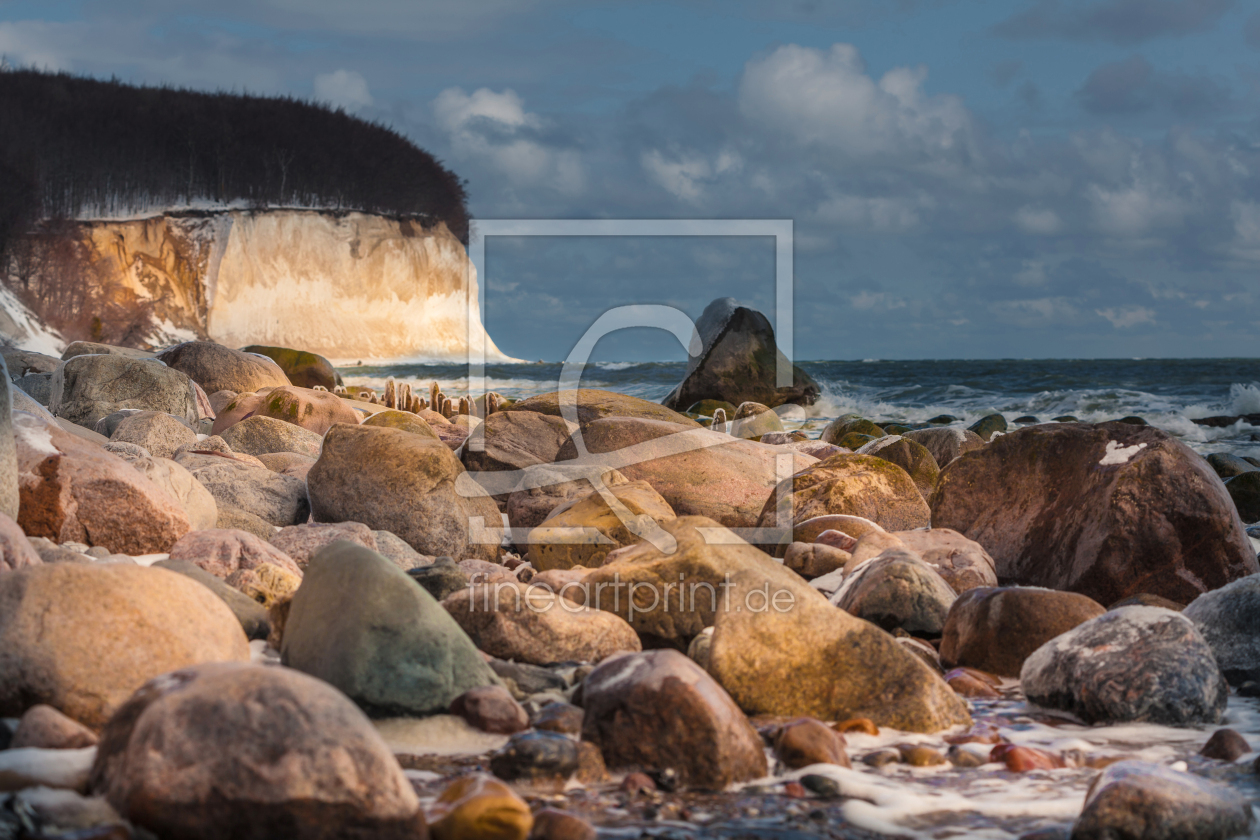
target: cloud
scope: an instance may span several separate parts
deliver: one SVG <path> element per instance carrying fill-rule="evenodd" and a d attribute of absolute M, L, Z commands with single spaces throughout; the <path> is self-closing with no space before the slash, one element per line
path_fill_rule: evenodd
<path fill-rule="evenodd" d="M 1158 73 L 1144 57 L 1136 55 L 1121 61 L 1105 64 L 1095 69 L 1075 95 L 1085 111 L 1100 115 L 1138 114 L 1163 107 L 1180 117 L 1191 117 L 1225 109 L 1229 105 L 1231 97 L 1227 86 L 1203 74 L 1193 76 L 1179 73 Z"/>
<path fill-rule="evenodd" d="M 919 210 L 931 206 L 932 202 L 926 197 L 910 199 L 880 196 L 868 197 L 842 194 L 829 197 L 817 209 L 816 216 L 819 220 L 846 228 L 860 228 L 876 232 L 891 233 L 905 232 L 921 224 Z"/>
<path fill-rule="evenodd" d="M 1136 44 L 1161 37 L 1177 37 L 1209 29 L 1236 4 L 1236 0 L 1037 0 L 1030 7 L 997 25 L 994 30 L 1000 35 L 1011 38 L 1058 38 L 1087 41 L 1102 41 L 1124 45 Z"/>
<path fill-rule="evenodd" d="M 967 151 L 974 129 L 972 117 L 959 99 L 952 96 L 926 96 L 921 89 L 927 74 L 926 67 L 895 67 L 877 81 L 866 74 L 864 62 L 855 46 L 837 43 L 826 51 L 795 45 L 785 45 L 747 64 L 739 88 L 739 107 L 744 117 L 801 145 L 828 148 L 858 160 L 910 155 L 928 159 Z"/>
<path fill-rule="evenodd" d="M 315 99 L 352 112 L 373 105 L 374 101 L 365 78 L 357 72 L 340 69 L 332 73 L 316 75 L 314 82 Z"/>
<path fill-rule="evenodd" d="M 1156 324 L 1155 312 L 1148 308 L 1140 306 L 1124 306 L 1117 308 L 1111 308 L 1095 310 L 1095 314 L 1111 322 L 1113 326 L 1118 329 L 1128 328 L 1143 324 Z"/>
<path fill-rule="evenodd" d="M 432 111 L 439 127 L 446 133 L 455 157 L 483 161 L 508 178 L 514 187 L 541 187 L 571 194 L 582 191 L 585 181 L 584 168 L 577 153 L 570 149 L 556 148 L 545 139 L 546 122 L 538 115 L 526 111 L 522 99 L 510 88 L 498 93 L 484 87 L 468 94 L 462 88 L 452 87 L 441 92 L 432 104 Z"/>
<path fill-rule="evenodd" d="M 722 151 L 711 159 L 695 153 L 668 156 L 655 148 L 644 152 L 641 157 L 641 163 L 644 170 L 654 181 L 679 199 L 691 203 L 696 203 L 703 197 L 705 186 L 720 176 L 739 171 L 742 167 L 742 161 L 738 155 L 730 151 Z"/>

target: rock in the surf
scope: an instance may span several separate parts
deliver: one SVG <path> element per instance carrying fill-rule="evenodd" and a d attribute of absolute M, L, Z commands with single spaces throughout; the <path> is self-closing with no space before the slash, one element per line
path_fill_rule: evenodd
<path fill-rule="evenodd" d="M 417 796 L 383 739 L 360 711 L 332 686 L 292 670 L 243 664 L 215 664 L 177 670 L 147 683 L 129 699 L 104 730 L 91 775 L 91 787 L 130 820 L 160 836 L 207 840 L 259 840 L 282 837 L 298 840 L 324 840 L 336 837 L 370 837 L 385 840 L 416 840 L 424 835 L 424 821 Z"/>
<path fill-rule="evenodd" d="M 1225 708 L 1229 688 L 1208 645 L 1189 619 L 1171 610 L 1139 606 L 1115 609 L 1086 622 L 1044 644 L 1028 657 L 1019 674 L 1028 701 L 1045 708 L 1067 711 L 1089 724 L 1138 721 L 1175 726 L 1190 726 L 1219 723 Z"/>
<path fill-rule="evenodd" d="M 1255 822 L 1252 807 L 1246 798 L 1226 785 L 1156 764 L 1126 759 L 1108 766 L 1094 781 L 1087 795 L 1085 807 L 1072 829 L 1071 840 L 1174 840 L 1178 838 L 1229 838 L 1247 834 Z"/>
<path fill-rule="evenodd" d="M 734 298 L 721 298 L 710 302 L 695 325 L 703 345 L 699 355 L 689 357 L 687 374 L 684 379 L 662 402 L 666 407 L 681 410 L 701 400 L 722 400 L 738 405 L 746 401 L 754 401 L 772 407 L 788 403 L 811 405 L 821 392 L 812 378 L 798 367 L 792 366 L 792 383 L 780 387 L 777 377 L 778 364 L 787 362 L 778 349 L 770 322 L 761 312 L 741 305 Z"/>
<path fill-rule="evenodd" d="M 942 473 L 931 501 L 933 526 L 951 528 L 980 543 L 996 559 L 999 581 L 1079 592 L 1105 605 L 1144 591 L 1184 603 L 1240 577 L 1260 572 L 1256 557 L 1224 485 L 1203 458 L 1166 433 L 1151 427 L 1109 423 L 1042 425 L 1019 429 L 952 463 Z"/>

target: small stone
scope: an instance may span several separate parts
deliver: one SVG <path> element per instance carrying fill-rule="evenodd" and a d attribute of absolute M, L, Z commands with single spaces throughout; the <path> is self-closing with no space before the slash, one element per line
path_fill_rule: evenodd
<path fill-rule="evenodd" d="M 892 748 L 884 748 L 870 753 L 863 757 L 863 763 L 871 767 L 878 768 L 897 763 L 902 760 L 902 756 L 899 750 Z"/>
<path fill-rule="evenodd" d="M 636 772 L 627 773 L 618 789 L 624 792 L 633 794 L 650 793 L 657 791 L 656 785 L 652 778 L 644 773 Z"/>
<path fill-rule="evenodd" d="M 1003 740 L 998 728 L 991 724 L 977 724 L 966 732 L 959 735 L 946 736 L 945 740 L 947 744 L 956 745 L 971 743 L 990 744 L 1000 744 Z"/>
<path fill-rule="evenodd" d="M 946 682 L 961 696 L 972 698 L 994 699 L 1000 696 L 991 685 L 976 676 L 967 669 L 954 669 L 945 675 Z"/>
<path fill-rule="evenodd" d="M 946 757 L 933 748 L 921 745 L 914 745 L 900 750 L 901 760 L 910 765 L 918 767 L 937 766 L 947 763 Z"/>
<path fill-rule="evenodd" d="M 48 705 L 36 703 L 23 714 L 12 737 L 9 748 L 76 749 L 97 745 L 97 734 Z"/>
<path fill-rule="evenodd" d="M 973 768 L 981 766 L 986 763 L 986 759 L 979 755 L 958 745 L 951 745 L 947 753 L 947 760 L 956 767 L 963 768 Z"/>
<path fill-rule="evenodd" d="M 584 714 L 582 709 L 571 704 L 558 702 L 546 705 L 534 717 L 532 724 L 536 729 L 576 736 L 580 735 Z"/>
<path fill-rule="evenodd" d="M 1199 754 L 1208 758 L 1229 762 L 1233 762 L 1244 755 L 1251 752 L 1251 747 L 1243 736 L 1233 729 L 1223 728 L 1213 733 Z"/>
<path fill-rule="evenodd" d="M 453 700 L 450 709 L 451 714 L 461 717 L 474 727 L 483 731 L 498 734 L 512 734 L 529 728 L 529 717 L 524 708 L 501 686 L 481 686 L 469 690 Z"/>
<path fill-rule="evenodd" d="M 557 809 L 545 808 L 534 813 L 534 824 L 529 836 L 530 840 L 595 840 L 597 832 L 591 824 L 577 815 Z"/>
<path fill-rule="evenodd" d="M 1013 772 L 1027 772 L 1035 770 L 1046 770 L 1064 768 L 1066 764 L 1061 757 L 1052 754 L 1038 749 L 1008 744 L 999 744 L 992 749 L 989 758 L 990 762 L 996 762 L 1005 763 L 1008 769 Z"/>
<path fill-rule="evenodd" d="M 846 743 L 842 735 L 814 718 L 801 718 L 785 724 L 780 731 L 775 744 L 775 756 L 789 769 L 798 769 L 815 764 L 833 764 L 845 767 L 852 767 L 845 749 Z"/>
<path fill-rule="evenodd" d="M 553 732 L 542 731 L 521 733 L 513 736 L 508 743 L 490 758 L 490 768 L 497 777 L 507 780 L 566 779 L 577 771 L 580 763 L 578 743 L 569 737 Z"/>
<path fill-rule="evenodd" d="M 817 795 L 824 798 L 836 798 L 842 795 L 839 783 L 830 777 L 816 774 L 807 774 L 800 779 L 800 783 L 804 788 Z"/>
<path fill-rule="evenodd" d="M 869 719 L 865 718 L 850 719 L 834 724 L 835 730 L 841 733 L 859 732 L 874 736 L 878 736 L 879 730 L 875 723 Z"/>

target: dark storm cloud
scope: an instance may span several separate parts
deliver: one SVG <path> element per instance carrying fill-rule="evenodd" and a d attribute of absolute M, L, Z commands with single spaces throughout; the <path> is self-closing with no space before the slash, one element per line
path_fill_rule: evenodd
<path fill-rule="evenodd" d="M 1224 110 L 1230 105 L 1230 92 L 1224 84 L 1207 76 L 1157 72 L 1143 56 L 1135 55 L 1121 61 L 1105 64 L 1095 69 L 1075 95 L 1086 111 L 1098 115 L 1115 115 L 1136 114 L 1163 107 L 1181 118 L 1202 115 Z"/>
<path fill-rule="evenodd" d="M 1077 40 L 1098 40 L 1122 45 L 1135 44 L 1161 37 L 1175 37 L 1210 28 L 1236 4 L 1236 0 L 1036 0 L 1031 6 L 994 27 L 998 34 L 1012 38 L 1061 38 Z"/>

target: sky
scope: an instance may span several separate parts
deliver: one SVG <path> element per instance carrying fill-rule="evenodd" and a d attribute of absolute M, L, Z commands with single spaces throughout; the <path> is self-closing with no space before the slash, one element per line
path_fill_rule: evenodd
<path fill-rule="evenodd" d="M 1256 356 L 1260 313 L 1260 6 L 1252 0 L 705 0 L 633 3 L 550 0 L 0 0 L 0 53 L 8 62 L 142 83 L 297 96 L 327 103 L 397 129 L 466 179 L 471 211 L 478 219 L 788 219 L 794 223 L 794 356 L 799 359 L 1030 358 Z M 775 317 L 774 243 L 769 238 L 487 238 L 485 324 L 503 351 L 521 358 L 562 359 L 603 310 L 619 304 L 667 304 L 696 317 L 715 298 L 733 296 Z M 665 332 L 635 328 L 600 340 L 596 359 L 684 359 L 685 350 Z"/>

